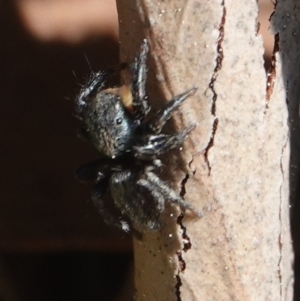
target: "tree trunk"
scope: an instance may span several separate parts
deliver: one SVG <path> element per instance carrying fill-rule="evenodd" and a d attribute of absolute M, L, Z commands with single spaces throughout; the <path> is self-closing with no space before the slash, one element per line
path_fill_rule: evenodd
<path fill-rule="evenodd" d="M 168 131 L 177 132 L 192 124 L 198 125 L 183 145 L 183 150 L 170 152 L 163 161 L 166 166 L 165 179 L 187 200 L 204 213 L 203 218 L 182 217 L 176 208 L 169 206 L 162 215 L 162 231 L 143 233 L 142 240 L 134 239 L 136 300 L 158 301 L 181 300 L 185 301 L 208 300 L 254 300 L 292 300 L 293 275 L 292 270 L 293 255 L 291 241 L 289 215 L 289 171 L 290 149 L 289 113 L 287 103 L 287 78 L 282 78 L 282 49 L 275 53 L 274 68 L 268 77 L 264 69 L 262 37 L 258 33 L 257 17 L 258 9 L 256 0 L 239 1 L 163 0 L 117 0 L 119 16 L 122 61 L 131 62 L 144 38 L 149 39 L 150 49 L 147 90 L 151 104 L 158 109 L 164 105 L 158 101 L 166 101 L 192 87 L 198 87 L 197 93 L 186 101 L 175 115 Z M 288 100 L 295 106 L 298 89 Z M 285 76 L 291 75 L 286 71 Z"/>

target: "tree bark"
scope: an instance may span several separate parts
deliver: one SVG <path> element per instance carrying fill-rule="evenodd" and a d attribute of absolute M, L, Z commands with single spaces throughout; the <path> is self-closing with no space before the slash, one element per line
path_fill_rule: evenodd
<path fill-rule="evenodd" d="M 180 111 L 173 118 L 169 131 L 179 131 L 192 124 L 198 125 L 185 143 L 182 151 L 173 151 L 163 158 L 167 169 L 163 175 L 183 197 L 204 213 L 203 218 L 182 217 L 176 208 L 169 206 L 162 215 L 162 229 L 158 232 L 145 232 L 141 241 L 134 238 L 136 300 L 193 300 L 256 300 L 292 300 L 293 275 L 292 270 L 293 253 L 291 244 L 289 214 L 289 168 L 290 148 L 289 119 L 286 92 L 287 80 L 282 77 L 282 60 L 280 51 L 276 53 L 272 72 L 267 77 L 264 67 L 262 37 L 258 34 L 257 13 L 257 1 L 216 0 L 212 1 L 190 0 L 117 0 L 120 27 L 121 61 L 131 62 L 144 38 L 149 39 L 150 51 L 147 89 L 151 105 L 159 108 L 163 106 L 158 100 L 166 101 L 192 87 L 198 87 L 197 93 L 184 102 Z"/>

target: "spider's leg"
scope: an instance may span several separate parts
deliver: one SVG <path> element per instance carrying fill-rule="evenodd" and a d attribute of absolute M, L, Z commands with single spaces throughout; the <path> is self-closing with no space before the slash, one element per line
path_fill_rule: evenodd
<path fill-rule="evenodd" d="M 155 190 L 165 197 L 165 199 L 179 205 L 182 210 L 189 210 L 201 217 L 203 216 L 203 213 L 199 211 L 193 206 L 187 202 L 182 198 L 172 189 L 167 185 L 155 174 L 151 171 L 146 171 L 146 176 L 148 184 L 149 189 Z"/>
<path fill-rule="evenodd" d="M 158 156 L 167 152 L 172 149 L 180 147 L 187 136 L 196 126 L 190 126 L 181 132 L 177 134 L 173 135 L 159 134 L 161 135 L 151 135 L 145 145 L 139 145 L 133 147 L 135 156 L 140 159 L 152 159 Z"/>
<path fill-rule="evenodd" d="M 141 178 L 143 179 L 138 180 L 137 183 L 139 185 L 145 188 L 150 192 L 153 197 L 157 202 L 156 209 L 160 212 L 164 209 L 165 205 L 165 201 L 164 197 L 160 191 L 153 189 L 151 188 L 153 188 L 150 184 L 148 180 Z"/>
<path fill-rule="evenodd" d="M 110 209 L 105 206 L 104 200 L 101 198 L 106 191 L 108 187 L 109 178 L 112 172 L 115 172 L 120 169 L 119 164 L 115 161 L 108 158 L 102 158 L 88 163 L 82 166 L 76 171 L 76 175 L 80 181 L 86 181 L 92 178 L 97 178 L 96 183 L 93 190 L 92 196 L 92 200 L 95 205 L 98 209 L 105 223 L 109 225 L 113 225 L 121 229 L 126 232 L 130 231 L 130 227 L 126 221 L 120 220 L 112 213 L 108 210 Z"/>
<path fill-rule="evenodd" d="M 103 161 L 102 159 L 98 159 L 87 163 L 79 167 L 75 172 L 76 176 L 78 180 L 84 182 L 97 177 L 99 168 L 100 168 Z"/>
<path fill-rule="evenodd" d="M 148 43 L 146 39 L 144 39 L 142 44 L 140 53 L 136 57 L 131 67 L 133 76 L 132 81 L 131 87 L 133 99 L 132 105 L 135 110 L 136 117 L 139 119 L 143 119 L 150 111 L 150 106 L 148 102 L 146 93 L 145 89 L 146 81 L 146 75 L 147 71 L 146 64 L 147 56 L 149 51 L 149 47 Z"/>
<path fill-rule="evenodd" d="M 98 159 L 87 163 L 78 168 L 75 172 L 76 176 L 80 181 L 84 182 L 94 178 L 94 179 L 97 178 L 97 181 L 101 180 L 109 176 L 111 172 L 113 172 L 120 169 L 121 168 L 117 161 L 109 158 L 104 157 L 99 159 Z"/>
<path fill-rule="evenodd" d="M 105 83 L 105 76 L 104 72 L 98 71 L 100 72 L 92 72 L 86 82 L 81 89 L 79 94 L 76 100 L 76 111 L 78 115 L 78 118 L 81 119 L 82 114 L 85 108 L 89 102 L 90 100 L 90 96 L 103 88 Z"/>
<path fill-rule="evenodd" d="M 102 196 L 105 192 L 107 188 L 108 184 L 108 180 L 107 179 L 99 181 L 96 185 L 95 185 L 92 197 L 93 202 L 98 209 L 105 223 L 109 225 L 115 226 L 126 232 L 130 232 L 130 227 L 128 223 L 126 221 L 120 220 L 106 208 L 105 207 L 104 200 L 100 198 L 102 197 Z"/>
<path fill-rule="evenodd" d="M 149 126 L 152 132 L 157 134 L 161 132 L 161 130 L 167 121 L 171 118 L 171 114 L 183 103 L 183 101 L 196 92 L 197 88 L 192 88 L 187 91 L 183 93 L 176 96 L 166 104 L 165 108 L 159 111 L 149 122 Z"/>
<path fill-rule="evenodd" d="M 129 217 L 132 222 L 145 229 L 155 229 L 159 228 L 159 214 L 164 205 L 163 197 L 159 192 L 154 192 L 146 187 L 143 181 L 143 170 L 128 169 L 113 174 L 110 179 L 110 190 L 116 206 L 124 214 Z"/>

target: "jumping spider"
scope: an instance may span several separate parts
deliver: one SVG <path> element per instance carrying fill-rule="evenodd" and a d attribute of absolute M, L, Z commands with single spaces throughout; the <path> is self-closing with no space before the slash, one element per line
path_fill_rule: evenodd
<path fill-rule="evenodd" d="M 149 47 L 146 38 L 141 45 L 141 50 L 131 66 L 132 74 L 132 85 L 115 88 L 104 89 L 106 75 L 102 72 L 92 73 L 76 99 L 78 117 L 81 121 L 81 133 L 92 142 L 101 155 L 100 159 L 86 164 L 77 170 L 77 177 L 83 181 L 96 176 L 96 184 L 94 188 L 92 199 L 98 208 L 106 224 L 115 225 L 128 233 L 133 223 L 145 230 L 159 229 L 160 225 L 159 218 L 160 214 L 164 209 L 167 201 L 177 204 L 183 210 L 187 209 L 197 213 L 195 209 L 157 176 L 155 171 L 161 167 L 161 161 L 156 157 L 181 146 L 184 140 L 194 127 L 192 126 L 175 135 L 160 134 L 162 129 L 171 116 L 172 112 L 178 108 L 186 98 L 194 94 L 196 87 L 174 97 L 169 103 L 152 118 L 148 114 L 151 108 L 148 102 L 145 90 L 146 78 L 146 63 Z M 104 202 L 101 198 L 108 188 L 115 206 L 129 222 L 120 219 L 104 206 Z"/>

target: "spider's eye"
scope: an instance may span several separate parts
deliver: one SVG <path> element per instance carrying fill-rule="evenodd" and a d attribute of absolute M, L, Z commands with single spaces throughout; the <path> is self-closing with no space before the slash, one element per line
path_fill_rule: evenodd
<path fill-rule="evenodd" d="M 116 124 L 119 125 L 123 122 L 123 119 L 121 118 L 117 118 L 116 120 Z"/>

